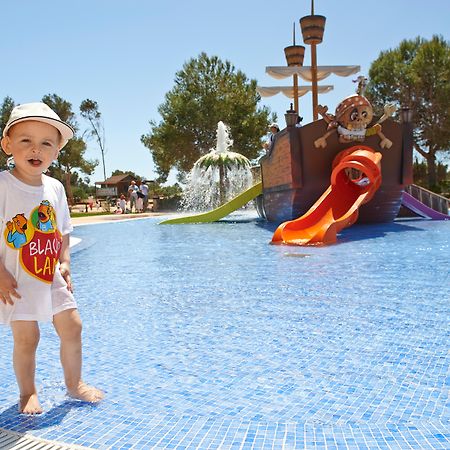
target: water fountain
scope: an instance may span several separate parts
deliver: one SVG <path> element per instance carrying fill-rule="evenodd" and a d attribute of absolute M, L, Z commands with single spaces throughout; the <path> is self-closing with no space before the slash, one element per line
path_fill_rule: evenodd
<path fill-rule="evenodd" d="M 217 128 L 217 141 L 216 148 L 211 151 L 197 160 L 188 176 L 186 188 L 184 190 L 181 205 L 184 210 L 197 211 L 206 211 L 216 208 L 225 203 L 251 186 L 253 181 L 250 166 L 250 161 L 243 155 L 227 150 L 233 145 L 233 141 L 230 137 L 229 127 L 219 120 Z"/>

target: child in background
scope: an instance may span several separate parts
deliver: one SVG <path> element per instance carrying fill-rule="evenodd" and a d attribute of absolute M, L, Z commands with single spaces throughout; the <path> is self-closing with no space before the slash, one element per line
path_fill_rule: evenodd
<path fill-rule="evenodd" d="M 122 194 L 120 197 L 119 204 L 119 206 L 122 212 L 122 214 L 125 214 L 126 212 L 126 200 L 125 195 Z"/>
<path fill-rule="evenodd" d="M 144 196 L 139 190 L 137 193 L 138 196 L 136 202 L 136 210 L 138 213 L 142 213 L 143 211 L 143 200 Z"/>
<path fill-rule="evenodd" d="M 29 103 L 15 107 L 3 131 L 2 148 L 5 154 L 14 158 L 14 169 L 0 173 L 0 322 L 11 326 L 14 341 L 13 364 L 20 393 L 19 412 L 27 414 L 38 414 L 42 412 L 35 384 L 35 358 L 39 337 L 38 321 L 52 321 L 60 340 L 60 355 L 67 391 L 71 397 L 89 402 L 98 402 L 104 397 L 101 391 L 84 383 L 81 377 L 82 355 L 81 332 L 82 324 L 72 292 L 70 268 L 69 234 L 72 230 L 64 187 L 60 182 L 44 174 L 69 139 L 73 137 L 73 129 L 60 119 L 56 113 L 44 103 Z"/>

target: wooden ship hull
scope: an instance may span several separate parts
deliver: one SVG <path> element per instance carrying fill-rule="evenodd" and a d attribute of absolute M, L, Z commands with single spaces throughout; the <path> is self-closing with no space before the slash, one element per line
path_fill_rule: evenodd
<path fill-rule="evenodd" d="M 300 127 L 288 127 L 277 134 L 269 153 L 260 159 L 263 194 L 256 200 L 259 215 L 272 222 L 279 223 L 297 218 L 305 214 L 329 186 L 333 159 L 338 153 L 359 143 L 345 144 L 339 143 L 337 133 L 328 138 L 326 148 L 315 148 L 314 141 L 325 133 L 327 125 L 323 119 Z M 412 125 L 408 123 L 400 124 L 388 119 L 383 125 L 383 133 L 394 143 L 390 149 L 381 149 L 379 145 L 380 138 L 376 135 L 366 138 L 362 144 L 382 154 L 381 166 L 382 180 L 381 186 L 369 202 L 360 207 L 358 221 L 360 223 L 390 222 L 395 219 L 401 207 L 403 189 L 412 182 Z"/>

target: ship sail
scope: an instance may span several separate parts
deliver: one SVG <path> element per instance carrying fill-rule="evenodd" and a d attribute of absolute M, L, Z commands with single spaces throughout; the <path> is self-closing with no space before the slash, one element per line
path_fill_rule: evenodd
<path fill-rule="evenodd" d="M 290 98 L 294 98 L 294 88 L 287 86 L 279 86 L 267 87 L 257 86 L 257 92 L 263 97 L 271 97 L 279 93 L 283 93 L 286 97 Z M 298 86 L 298 95 L 300 98 L 312 90 L 312 86 Z M 334 87 L 330 85 L 318 86 L 318 93 L 325 93 L 330 92 Z"/>
<path fill-rule="evenodd" d="M 265 68 L 267 74 L 276 79 L 282 79 L 297 75 L 306 81 L 311 82 L 312 80 L 312 67 L 308 66 L 269 66 Z M 330 75 L 333 74 L 340 76 L 345 77 L 355 74 L 360 71 L 360 66 L 356 65 L 349 65 L 345 66 L 317 66 L 317 80 L 320 81 L 326 78 Z"/>

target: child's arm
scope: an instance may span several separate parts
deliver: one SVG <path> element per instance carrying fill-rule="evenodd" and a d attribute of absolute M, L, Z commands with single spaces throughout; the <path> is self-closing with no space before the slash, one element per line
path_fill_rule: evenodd
<path fill-rule="evenodd" d="M 59 259 L 60 263 L 60 272 L 67 284 L 67 287 L 70 292 L 74 292 L 73 291 L 71 280 L 70 269 L 70 234 L 66 234 L 62 236 L 62 244 L 61 251 Z"/>
<path fill-rule="evenodd" d="M 11 273 L 5 268 L 4 264 L 0 260 L 0 299 L 4 304 L 8 304 L 13 305 L 14 303 L 12 297 L 16 297 L 17 299 L 21 298 L 20 294 L 16 291 L 17 286 L 17 282 Z"/>

